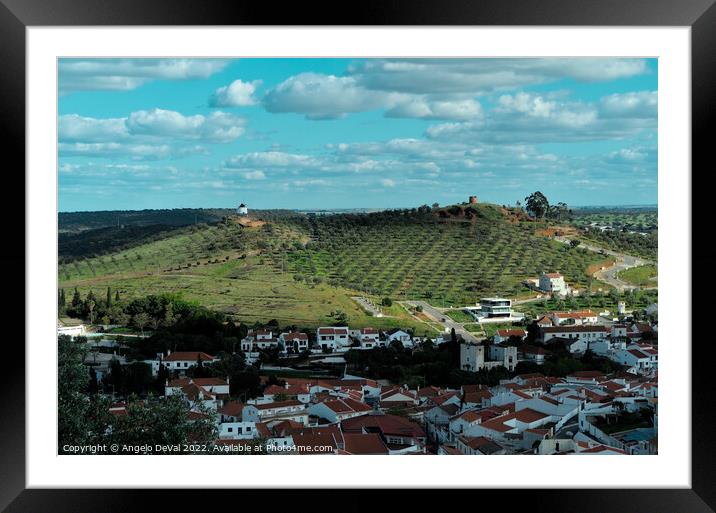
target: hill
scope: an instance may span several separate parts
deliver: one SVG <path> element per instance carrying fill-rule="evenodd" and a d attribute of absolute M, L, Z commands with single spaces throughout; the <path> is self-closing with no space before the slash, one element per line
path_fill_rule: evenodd
<path fill-rule="evenodd" d="M 521 220 L 498 206 L 482 204 L 468 207 L 436 209 L 425 207 L 369 213 L 317 215 L 272 211 L 259 223 L 237 223 L 235 219 L 175 228 L 141 244 L 97 256 L 66 257 L 59 267 L 60 287 L 103 292 L 107 286 L 120 291 L 122 298 L 171 292 L 248 320 L 264 321 L 275 318 L 305 325 L 331 323 L 336 309 L 347 313 L 352 324 L 415 326 L 418 322 L 404 314 L 398 306 L 390 311 L 396 318 L 369 318 L 349 297 L 355 294 L 431 300 L 436 304 L 459 305 L 473 303 L 486 294 L 515 296 L 526 292 L 520 281 L 544 271 L 561 271 L 571 284 L 585 288 L 591 282 L 586 271 L 604 257 L 580 248 L 575 248 L 535 235 L 538 224 Z"/>
<path fill-rule="evenodd" d="M 569 247 L 544 237 L 535 236 L 536 222 L 516 222 L 498 206 L 482 204 L 434 209 L 427 208 L 356 215 L 338 215 L 291 220 L 299 229 L 309 233 L 311 240 L 304 248 L 294 247 L 286 254 L 290 270 L 305 275 L 323 277 L 333 283 L 378 295 L 429 299 L 435 298 L 446 304 L 463 304 L 475 302 L 483 295 L 519 295 L 525 290 L 520 282 L 543 271 L 560 271 L 572 285 L 583 287 L 588 285 L 587 267 L 600 261 L 600 256 L 586 250 Z"/>

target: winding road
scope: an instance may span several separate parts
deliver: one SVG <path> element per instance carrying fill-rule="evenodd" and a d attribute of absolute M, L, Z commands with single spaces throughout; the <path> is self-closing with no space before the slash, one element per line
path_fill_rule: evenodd
<path fill-rule="evenodd" d="M 595 278 L 608 284 L 616 288 L 620 291 L 638 288 L 637 287 L 619 279 L 617 274 L 624 270 L 653 263 L 647 260 L 591 245 L 583 242 L 579 247 L 595 252 L 612 256 L 616 258 L 616 262 L 612 266 L 596 271 L 593 275 Z M 571 239 L 563 237 L 554 237 L 554 239 L 568 245 Z"/>

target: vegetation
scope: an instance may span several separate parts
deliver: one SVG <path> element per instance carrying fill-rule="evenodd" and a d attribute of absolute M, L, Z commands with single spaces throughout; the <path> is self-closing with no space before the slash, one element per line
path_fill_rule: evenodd
<path fill-rule="evenodd" d="M 593 208 L 591 209 L 575 209 L 573 212 L 573 224 L 581 228 L 594 227 L 603 227 L 609 230 L 621 231 L 623 230 L 644 233 L 649 233 L 658 230 L 658 212 L 656 208 L 652 209 L 636 208 Z"/>
<path fill-rule="evenodd" d="M 653 261 L 657 261 L 658 257 L 658 231 L 653 231 L 647 234 L 608 230 L 604 231 L 597 228 L 585 228 L 583 236 L 584 239 L 597 245 L 616 251 L 644 258 Z"/>
<path fill-rule="evenodd" d="M 118 444 L 120 453 L 123 445 L 148 445 L 152 447 L 156 444 L 168 445 L 209 442 L 215 438 L 213 420 L 208 415 L 191 421 L 188 416 L 189 410 L 178 396 L 160 398 L 150 395 L 144 401 L 132 395 L 128 400 L 127 415 L 114 416 L 109 412 L 110 400 L 96 393 L 94 377 L 83 363 L 86 339 L 60 336 L 58 340 L 58 381 L 63 385 L 58 388 L 58 437 L 60 453 L 70 453 L 66 446 L 98 444 Z"/>
<path fill-rule="evenodd" d="M 515 306 L 515 310 L 527 313 L 533 318 L 537 318 L 548 312 L 553 311 L 592 309 L 598 312 L 608 310 L 616 316 L 618 300 L 625 301 L 627 309 L 635 309 L 642 310 L 652 303 L 658 302 L 658 291 L 654 289 L 648 290 L 637 290 L 627 291 L 621 294 L 613 290 L 608 293 L 598 292 L 560 299 L 554 298 L 528 302 Z"/>
<path fill-rule="evenodd" d="M 311 239 L 304 247 L 294 246 L 285 254 L 291 271 L 324 278 L 327 282 L 372 294 L 402 299 L 424 299 L 447 305 L 462 305 L 476 302 L 482 294 L 509 295 L 523 293 L 522 279 L 536 276 L 543 270 L 560 271 L 572 284 L 584 286 L 588 283 L 587 267 L 600 259 L 598 254 L 579 248 L 574 248 L 534 235 L 535 225 L 527 221 L 510 223 L 500 208 L 493 205 L 455 206 L 433 211 L 427 206 L 416 209 L 357 215 L 308 216 L 291 220 L 296 229 L 308 233 Z"/>
<path fill-rule="evenodd" d="M 622 271 L 618 274 L 618 278 L 633 285 L 641 287 L 652 287 L 657 285 L 657 276 L 658 270 L 656 265 L 646 265 L 629 269 Z"/>

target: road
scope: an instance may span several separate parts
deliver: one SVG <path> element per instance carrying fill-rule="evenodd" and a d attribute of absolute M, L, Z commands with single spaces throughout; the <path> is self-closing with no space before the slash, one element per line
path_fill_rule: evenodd
<path fill-rule="evenodd" d="M 385 315 L 375 305 L 364 298 L 364 297 L 355 296 L 350 298 L 355 301 L 364 309 L 369 312 L 376 317 L 384 317 Z"/>
<path fill-rule="evenodd" d="M 445 328 L 447 328 L 448 333 L 453 329 L 455 330 L 456 334 L 462 336 L 463 339 L 469 342 L 479 342 L 483 339 L 477 337 L 472 333 L 468 331 L 459 323 L 451 319 L 438 309 L 423 301 L 405 301 L 401 304 L 412 306 L 421 306 L 424 314 Z"/>
<path fill-rule="evenodd" d="M 597 279 L 606 283 L 616 288 L 621 291 L 638 288 L 617 278 L 618 273 L 624 270 L 635 267 L 651 264 L 652 262 L 636 257 L 584 243 L 581 243 L 579 247 L 595 252 L 601 253 L 615 257 L 616 261 L 613 265 L 605 269 L 596 271 L 593 275 Z M 565 244 L 569 243 L 570 239 L 563 237 L 555 237 L 554 239 Z"/>

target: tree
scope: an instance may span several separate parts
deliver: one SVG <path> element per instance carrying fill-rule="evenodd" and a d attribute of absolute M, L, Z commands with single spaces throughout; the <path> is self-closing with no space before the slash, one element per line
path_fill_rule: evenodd
<path fill-rule="evenodd" d="M 58 302 L 58 307 L 62 310 L 64 309 L 66 302 L 65 293 L 64 289 L 60 289 L 59 293 Z"/>
<path fill-rule="evenodd" d="M 571 239 L 569 244 L 571 248 L 575 248 L 579 246 L 581 243 L 582 242 L 576 239 Z"/>
<path fill-rule="evenodd" d="M 392 306 L 392 299 L 389 297 L 384 297 L 382 300 L 382 305 L 388 307 Z"/>
<path fill-rule="evenodd" d="M 140 329 L 143 336 L 144 334 L 144 328 L 148 325 L 150 318 L 145 312 L 141 312 L 136 314 L 133 318 L 133 322 L 136 327 Z"/>
<path fill-rule="evenodd" d="M 77 288 L 75 287 L 72 300 L 71 305 L 73 309 L 77 309 L 81 307 L 82 305 L 82 300 L 79 292 Z"/>
<path fill-rule="evenodd" d="M 73 338 L 62 334 L 58 339 L 58 381 L 61 385 L 58 389 L 58 438 L 60 450 L 67 444 L 71 445 L 96 443 L 105 434 L 109 418 L 109 404 L 107 400 L 97 395 L 88 396 L 92 379 L 90 374 L 83 362 L 86 352 L 85 348 L 86 338 L 82 337 Z"/>
<path fill-rule="evenodd" d="M 115 302 L 119 302 L 120 301 L 120 297 L 119 290 L 116 290 L 115 295 L 115 299 L 114 297 Z"/>
<path fill-rule="evenodd" d="M 525 198 L 525 203 L 527 212 L 537 219 L 541 219 L 545 217 L 549 210 L 549 202 L 545 195 L 538 190 Z"/>
<path fill-rule="evenodd" d="M 90 323 L 92 324 L 94 321 L 94 311 L 97 304 L 97 299 L 93 292 L 90 289 L 84 303 L 85 314 L 89 316 Z"/>
<path fill-rule="evenodd" d="M 112 299 L 111 290 L 109 286 L 107 287 L 106 298 L 106 306 L 108 310 L 112 305 Z"/>

